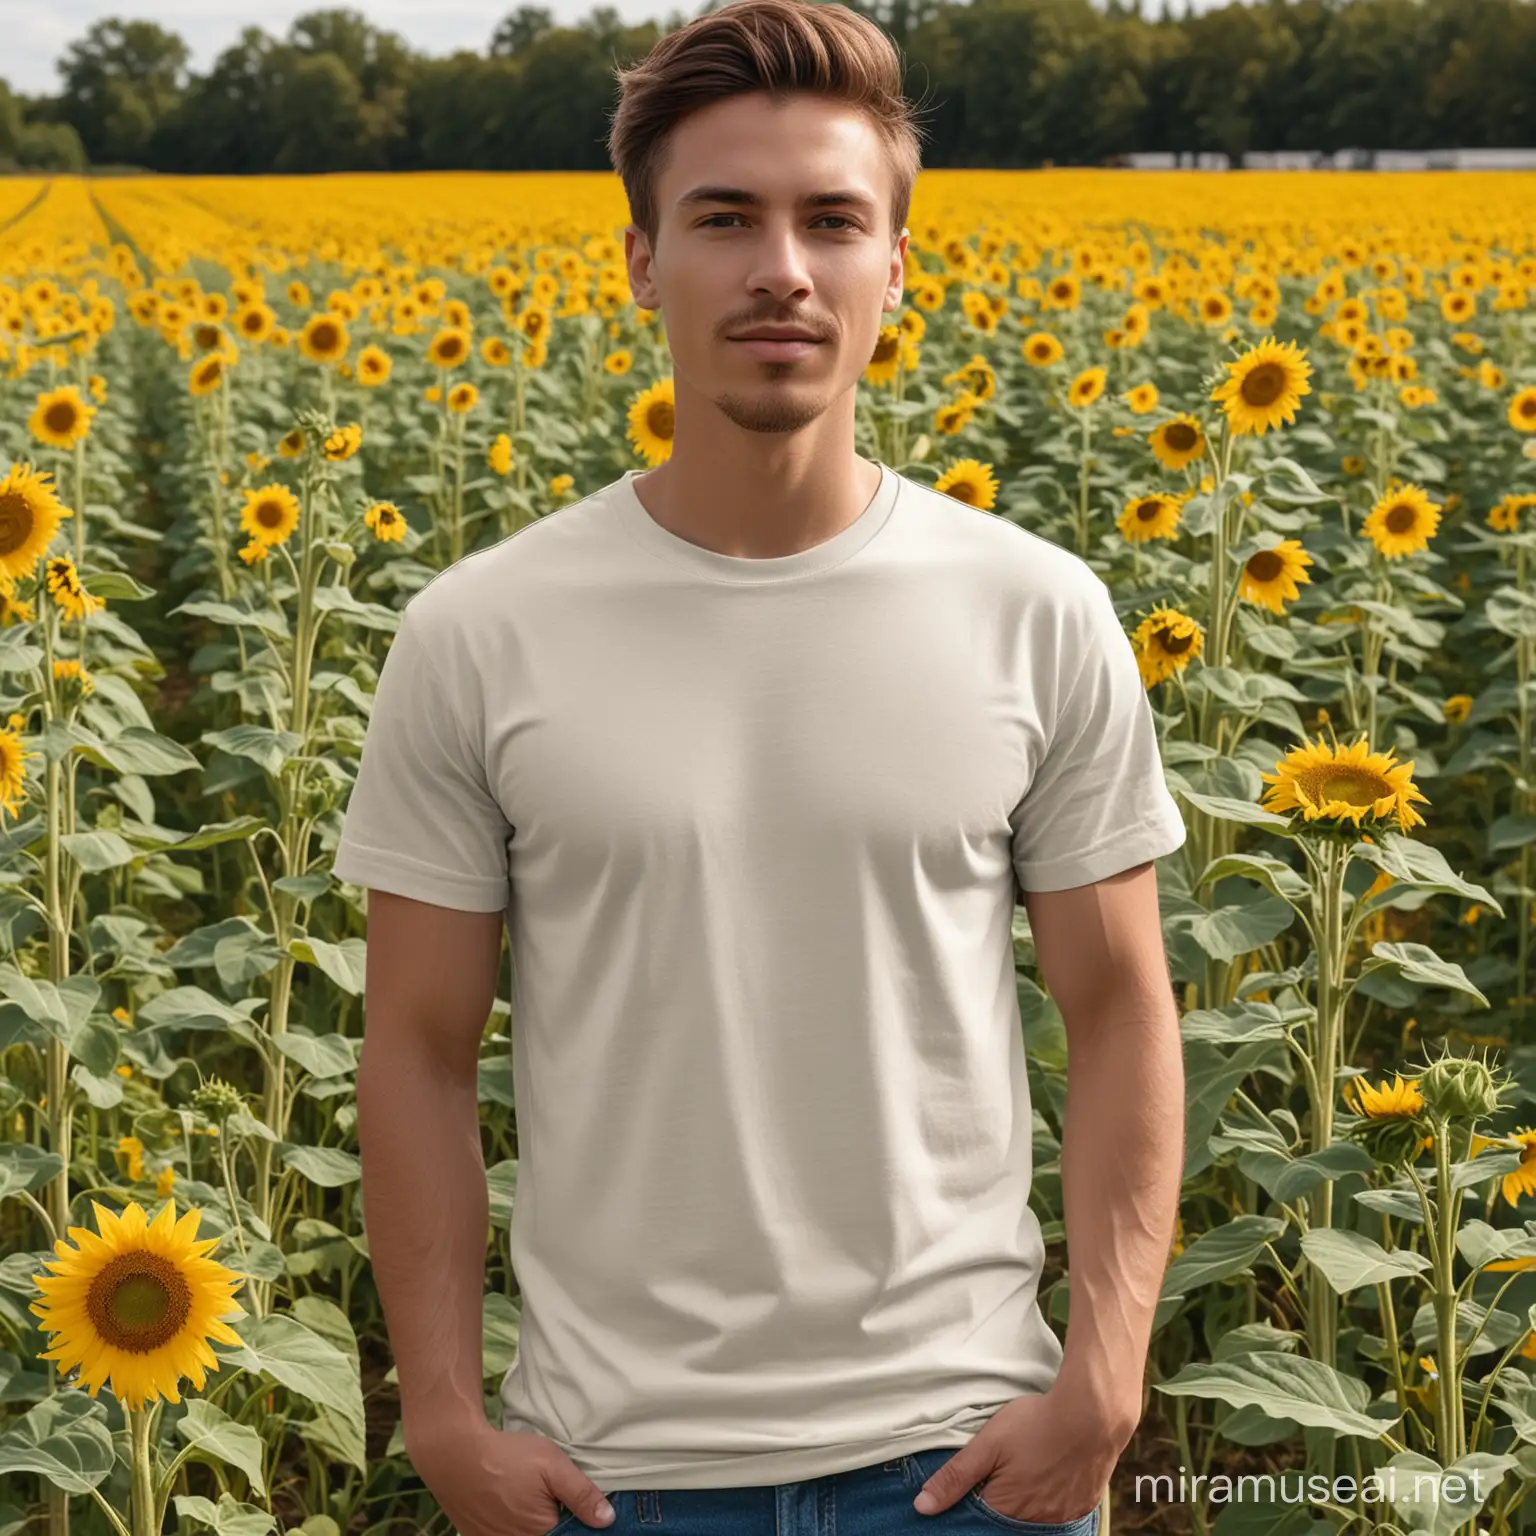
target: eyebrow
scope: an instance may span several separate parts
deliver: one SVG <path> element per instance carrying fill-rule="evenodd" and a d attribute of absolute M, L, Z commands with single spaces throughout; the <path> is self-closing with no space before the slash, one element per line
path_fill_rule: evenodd
<path fill-rule="evenodd" d="M 754 207 L 762 207 L 762 199 L 749 190 L 724 186 L 699 186 L 679 197 L 678 206 L 683 207 L 704 203 L 718 203 Z M 851 206 L 874 212 L 877 206 L 872 198 L 855 190 L 845 189 L 810 194 L 800 200 L 802 207 L 824 207 Z"/>

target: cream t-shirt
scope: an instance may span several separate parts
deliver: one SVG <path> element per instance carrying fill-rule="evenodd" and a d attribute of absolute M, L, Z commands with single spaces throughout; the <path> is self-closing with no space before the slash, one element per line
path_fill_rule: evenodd
<path fill-rule="evenodd" d="M 408 602 L 383 666 L 334 864 L 340 879 L 456 909 L 505 912 L 513 963 L 511 1034 L 519 1161 L 509 1247 L 522 1298 L 520 1345 L 502 1386 L 504 1427 L 547 1435 L 603 1490 L 781 1484 L 864 1466 L 917 1449 L 962 1446 L 1011 1398 L 1051 1387 L 1063 1353 L 1036 1300 L 1044 1246 L 1031 1208 L 1031 1115 L 1011 937 L 1017 893 L 1077 887 L 1180 848 L 1186 831 L 1162 772 L 1152 712 L 1106 584 L 1081 560 L 1043 537 L 882 468 L 880 490 L 855 522 L 819 545 L 781 558 L 732 558 L 691 543 L 654 521 L 633 489 L 637 470 L 437 574 Z"/>

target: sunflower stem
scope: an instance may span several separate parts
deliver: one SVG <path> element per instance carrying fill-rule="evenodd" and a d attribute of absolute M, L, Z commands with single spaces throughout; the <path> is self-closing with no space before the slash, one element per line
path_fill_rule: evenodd
<path fill-rule="evenodd" d="M 160 1536 L 155 1523 L 155 1493 L 150 1436 L 151 1409 L 143 1407 L 136 1409 L 125 1409 L 131 1444 L 131 1536 Z"/>

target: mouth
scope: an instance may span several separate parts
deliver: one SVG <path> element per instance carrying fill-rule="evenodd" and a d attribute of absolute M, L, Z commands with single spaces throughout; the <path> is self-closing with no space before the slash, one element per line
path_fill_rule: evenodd
<path fill-rule="evenodd" d="M 803 356 L 821 344 L 817 339 L 804 336 L 747 336 L 730 338 L 733 343 L 742 346 L 756 356 L 771 360 L 787 360 Z"/>

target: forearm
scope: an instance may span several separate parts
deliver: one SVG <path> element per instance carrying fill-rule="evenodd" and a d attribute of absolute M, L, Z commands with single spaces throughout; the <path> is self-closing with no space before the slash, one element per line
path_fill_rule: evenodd
<path fill-rule="evenodd" d="M 365 1219 L 372 1266 L 399 1377 L 403 1424 L 464 1420 L 477 1426 L 485 1424 L 482 1367 L 482 1309 L 489 1210 L 474 1074 L 450 1068 L 427 1047 L 411 1047 L 392 1040 L 387 1048 L 364 1044 L 358 1079 L 358 1130 L 362 1158 Z"/>
<path fill-rule="evenodd" d="M 1093 1396 L 1129 1433 L 1139 1418 L 1144 1364 L 1175 1225 L 1184 1159 L 1184 1078 L 1176 1004 L 1170 992 L 1152 997 L 1144 991 L 1098 1011 L 1092 1020 L 1069 1020 L 1069 1069 L 1061 1164 L 1070 1279 L 1069 1321 L 1060 1378 Z"/>

